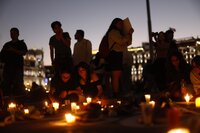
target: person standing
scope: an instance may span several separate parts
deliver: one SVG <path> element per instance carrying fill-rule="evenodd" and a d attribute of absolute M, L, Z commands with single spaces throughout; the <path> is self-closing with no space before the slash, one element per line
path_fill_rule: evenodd
<path fill-rule="evenodd" d="M 132 34 L 134 30 L 132 28 L 128 33 L 124 33 L 124 24 L 122 19 L 120 18 L 115 18 L 112 22 L 107 32 L 106 31 L 106 36 L 108 36 L 108 40 L 109 46 L 111 52 L 109 54 L 107 58 L 107 62 L 108 64 L 106 70 L 111 73 L 111 83 L 113 91 L 113 96 L 114 98 L 118 98 L 119 94 L 119 87 L 120 79 L 122 74 L 123 62 L 123 50 L 124 52 L 127 48 L 127 46 L 131 45 L 132 39 Z"/>
<path fill-rule="evenodd" d="M 50 55 L 52 64 L 54 67 L 55 71 L 55 75 L 59 76 L 59 72 L 61 68 L 61 64 L 62 65 L 64 64 L 72 67 L 73 66 L 71 50 L 70 46 L 71 44 L 71 39 L 68 32 L 63 32 L 62 26 L 60 22 L 58 21 L 54 21 L 51 25 L 52 29 L 55 34 L 55 35 L 52 36 L 49 41 L 50 51 Z"/>
<path fill-rule="evenodd" d="M 19 35 L 19 31 L 18 28 L 14 28 L 16 27 L 12 28 L 11 27 L 10 34 L 12 40 L 4 44 L 4 45 L 1 51 L 1 61 L 2 61 L 6 64 L 4 65 L 3 78 L 2 87 L 3 91 L 3 95 L 8 96 L 17 96 L 22 95 L 24 91 L 24 86 L 23 75 L 24 69 L 23 71 L 24 61 L 23 56 L 28 52 L 27 47 L 24 41 L 25 40 L 20 40 L 18 39 Z"/>
<path fill-rule="evenodd" d="M 84 31 L 82 30 L 77 30 L 75 34 L 75 38 L 77 41 L 74 46 L 73 58 L 74 64 L 75 65 L 79 64 L 80 62 L 84 62 L 88 64 L 89 64 L 92 58 L 92 45 L 90 41 L 84 38 Z"/>

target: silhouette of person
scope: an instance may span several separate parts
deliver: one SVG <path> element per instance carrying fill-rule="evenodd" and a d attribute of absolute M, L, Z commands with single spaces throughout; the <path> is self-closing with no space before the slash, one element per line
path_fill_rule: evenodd
<path fill-rule="evenodd" d="M 75 34 L 75 38 L 77 41 L 74 46 L 73 57 L 74 65 L 76 65 L 80 63 L 81 62 L 86 62 L 88 64 L 90 63 L 92 56 L 92 45 L 90 41 L 84 38 L 84 31 L 82 30 L 77 30 Z"/>
<path fill-rule="evenodd" d="M 190 73 L 190 79 L 194 89 L 196 95 L 199 96 L 200 94 L 200 55 L 196 55 L 192 60 L 191 66 L 192 64 L 192 69 Z"/>
<path fill-rule="evenodd" d="M 23 75 L 24 69 L 23 71 L 24 61 L 23 56 L 25 55 L 27 51 L 27 47 L 24 41 L 25 40 L 20 40 L 18 39 L 19 35 L 19 30 L 16 28 L 11 28 L 10 33 L 10 35 L 12 40 L 4 44 L 4 45 L 1 51 L 1 60 L 5 63 L 4 67 L 3 76 L 3 81 L 2 86 L 3 90 L 3 94 L 9 96 L 13 95 L 14 96 L 18 95 L 22 95 L 24 90 L 24 86 Z"/>
<path fill-rule="evenodd" d="M 132 34 L 134 30 L 132 29 L 127 33 L 125 35 L 124 30 L 124 24 L 122 19 L 120 18 L 115 18 L 111 23 L 111 24 L 107 32 L 106 31 L 106 36 L 108 36 L 109 49 L 110 48 L 112 48 L 110 53 L 109 54 L 108 58 L 107 56 L 107 60 L 108 66 L 107 64 L 106 70 L 109 72 L 111 72 L 111 83 L 113 91 L 114 97 L 118 97 L 119 95 L 119 84 L 122 73 L 123 63 L 123 51 L 127 49 L 127 45 L 128 46 L 131 44 L 132 40 Z"/>
<path fill-rule="evenodd" d="M 71 44 L 71 39 L 68 32 L 63 32 L 62 26 L 60 22 L 58 21 L 56 21 L 51 24 L 52 29 L 55 34 L 55 35 L 52 36 L 49 41 L 50 51 L 50 55 L 52 64 L 54 67 L 55 71 L 55 75 L 59 76 L 59 72 L 61 68 L 61 65 L 64 64 L 71 66 L 72 66 L 72 55 L 70 46 Z"/>

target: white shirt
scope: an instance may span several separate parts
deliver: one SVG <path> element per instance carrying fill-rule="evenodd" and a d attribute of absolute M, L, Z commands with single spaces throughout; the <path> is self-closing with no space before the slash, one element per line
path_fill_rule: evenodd
<path fill-rule="evenodd" d="M 85 62 L 89 64 L 91 60 L 92 56 L 92 45 L 90 41 L 85 39 L 81 39 L 83 40 L 76 42 L 74 46 L 73 57 L 74 65 L 76 65 L 80 63 L 81 62 Z"/>

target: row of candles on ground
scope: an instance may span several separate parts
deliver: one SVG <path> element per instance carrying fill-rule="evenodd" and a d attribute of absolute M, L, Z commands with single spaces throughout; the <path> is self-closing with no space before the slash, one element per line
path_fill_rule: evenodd
<path fill-rule="evenodd" d="M 76 104 L 78 103 L 74 102 L 71 102 L 71 104 L 69 101 L 66 101 L 65 104 L 68 105 L 70 104 L 68 103 L 70 103 L 71 107 L 71 113 L 69 113 L 65 114 L 65 118 L 67 123 L 70 124 L 75 122 L 76 120 L 76 116 L 72 115 L 74 114 L 78 113 L 76 112 L 80 110 L 80 106 Z M 53 108 L 55 112 L 59 109 L 60 105 L 58 102 L 54 102 L 51 104 L 50 104 L 46 101 L 44 102 L 45 108 L 49 108 L 53 107 Z M 11 102 L 8 106 L 8 111 L 11 111 L 9 112 L 13 113 L 15 112 L 17 108 L 17 104 L 13 102 Z M 82 105 L 85 106 L 86 106 L 92 102 L 92 98 L 91 97 L 87 97 L 86 100 L 86 102 L 83 102 Z M 28 108 L 24 108 L 23 111 L 25 115 L 28 115 L 30 112 Z M 97 104 L 102 105 L 102 101 L 100 100 L 96 101 Z M 122 103 L 119 99 L 117 102 L 118 106 L 119 105 Z M 107 106 L 110 108 L 114 108 L 114 105 L 109 105 L 111 106 Z M 105 108 L 103 107 L 102 106 L 101 111 L 104 111 Z"/>
<path fill-rule="evenodd" d="M 166 132 L 169 133 L 190 133 L 190 130 L 189 129 L 180 127 L 181 128 L 173 128 Z M 150 94 L 146 94 L 144 95 L 146 102 L 146 103 L 150 104 L 153 109 L 155 105 L 155 101 L 150 101 L 151 97 L 151 95 Z M 186 102 L 186 104 L 189 104 L 191 99 L 193 96 L 192 95 L 186 94 L 184 97 L 184 98 Z M 200 97 L 197 97 L 195 100 L 195 106 L 198 108 L 200 108 Z M 176 111 L 175 113 L 177 113 Z"/>
<path fill-rule="evenodd" d="M 144 95 L 145 97 L 146 102 L 150 104 L 150 106 L 151 104 L 153 108 L 155 105 L 155 101 L 150 101 L 151 97 L 151 95 L 150 94 L 146 94 Z M 189 104 L 191 99 L 192 99 L 193 96 L 188 94 L 188 92 L 184 97 L 184 98 L 186 102 L 186 104 Z M 198 108 L 200 108 L 200 97 L 197 97 L 195 100 L 195 106 Z"/>

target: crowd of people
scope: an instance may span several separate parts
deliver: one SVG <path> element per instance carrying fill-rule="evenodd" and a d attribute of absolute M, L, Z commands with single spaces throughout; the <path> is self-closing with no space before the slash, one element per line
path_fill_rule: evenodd
<path fill-rule="evenodd" d="M 93 59 L 92 56 L 92 44 L 89 40 L 84 38 L 84 31 L 80 29 L 77 30 L 74 37 L 77 41 L 74 46 L 74 50 L 72 55 L 71 48 L 71 38 L 68 32 L 63 32 L 62 25 L 59 21 L 52 22 L 51 27 L 55 34 L 50 38 L 49 43 L 51 62 L 54 69 L 54 76 L 50 84 L 50 91 L 47 96 L 34 81 L 30 97 L 33 102 L 39 95 L 38 102 L 43 98 L 48 98 L 52 101 L 58 101 L 63 102 L 67 100 L 79 102 L 83 97 L 102 98 L 114 98 L 114 99 L 123 97 L 124 93 L 129 93 L 130 90 L 133 90 L 133 84 L 131 78 L 131 71 L 133 63 L 133 56 L 128 52 L 127 48 L 132 42 L 132 35 L 134 31 L 132 28 L 128 31 L 124 31 L 124 26 L 122 18 L 114 18 L 103 38 L 106 37 L 108 42 L 109 54 L 104 58 L 101 53 L 97 53 Z M 172 98 L 176 100 L 180 99 L 183 94 L 190 93 L 196 95 L 200 95 L 200 55 L 195 56 L 190 64 L 186 63 L 185 59 L 176 46 L 176 42 L 173 38 L 174 34 L 174 30 L 170 29 L 165 32 L 153 33 L 154 45 L 156 52 L 155 60 L 151 61 L 147 64 L 145 64 L 143 74 L 143 87 L 140 91 L 150 91 L 150 93 L 158 92 L 159 93 L 169 93 Z M 23 55 L 25 55 L 27 51 L 27 47 L 24 41 L 18 39 L 19 35 L 19 30 L 13 27 L 10 31 L 12 40 L 4 45 L 0 55 L 1 60 L 4 64 L 3 79 L 0 89 L 3 96 L 14 96 L 21 95 L 24 89 L 23 78 Z"/>
<path fill-rule="evenodd" d="M 168 93 L 173 100 L 183 100 L 183 96 L 187 93 L 196 96 L 200 95 L 199 94 L 197 90 L 199 90 L 200 81 L 199 74 L 198 70 L 199 70 L 198 64 L 200 63 L 200 56 L 196 55 L 191 62 L 192 63 L 187 63 L 183 55 L 178 49 L 176 42 L 173 38 L 174 38 L 174 34 L 175 30 L 174 29 L 170 29 L 165 32 L 162 31 L 158 33 L 153 33 L 154 42 L 154 46 L 156 51 L 155 60 L 144 67 L 143 78 L 144 76 L 144 87 L 146 91 L 163 93 Z M 196 73 L 196 76 L 194 77 L 194 73 Z M 195 77 L 195 82 L 194 80 Z M 199 87 L 194 87 L 197 86 Z"/>

